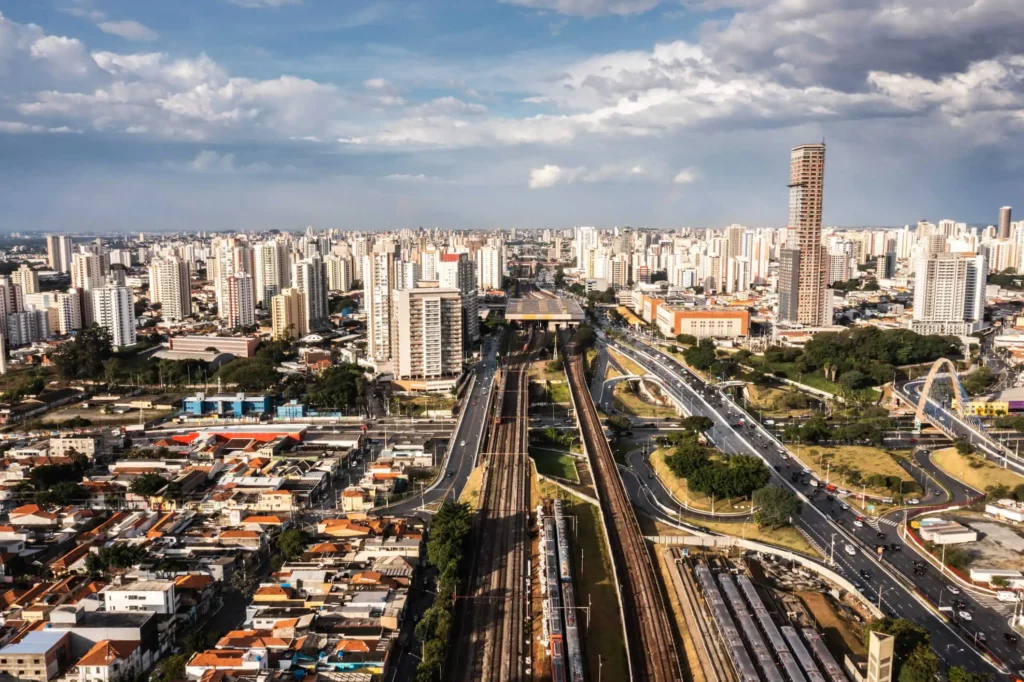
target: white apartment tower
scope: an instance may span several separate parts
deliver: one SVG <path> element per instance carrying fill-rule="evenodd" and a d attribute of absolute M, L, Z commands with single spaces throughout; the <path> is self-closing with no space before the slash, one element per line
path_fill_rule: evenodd
<path fill-rule="evenodd" d="M 298 262 L 293 266 L 292 275 L 292 281 L 293 287 L 304 294 L 304 303 L 306 310 L 306 320 L 309 331 L 323 330 L 330 327 L 327 273 L 327 266 L 318 254 Z"/>
<path fill-rule="evenodd" d="M 454 288 L 461 292 L 463 312 L 462 316 L 463 330 L 463 341 L 466 348 L 479 339 L 479 305 L 474 272 L 474 265 L 467 253 L 447 253 L 440 257 L 438 269 L 438 280 L 440 287 L 449 289 Z"/>
<path fill-rule="evenodd" d="M 51 235 L 46 238 L 47 245 L 48 263 L 50 268 L 54 271 L 68 273 L 71 269 L 72 258 L 73 250 L 71 237 L 62 235 Z"/>
<path fill-rule="evenodd" d="M 393 253 L 386 251 L 374 251 L 364 256 L 362 269 L 364 290 L 363 305 L 367 315 L 368 355 L 377 361 L 386 361 L 391 359 L 391 304 L 393 273 Z"/>
<path fill-rule="evenodd" d="M 107 286 L 91 290 L 89 294 L 92 302 L 92 312 L 95 323 L 109 332 L 112 344 L 115 350 L 136 344 L 136 335 L 133 303 L 131 290 L 126 287 L 116 286 Z"/>
<path fill-rule="evenodd" d="M 220 312 L 221 317 L 229 328 L 242 327 L 249 327 L 256 324 L 253 277 L 249 274 L 242 271 L 227 277 L 223 287 L 224 308 Z"/>
<path fill-rule="evenodd" d="M 462 307 L 461 294 L 457 288 L 424 287 L 395 291 L 392 316 L 393 362 L 394 376 L 398 379 L 434 379 L 457 376 L 462 372 L 463 343 L 462 336 Z"/>
<path fill-rule="evenodd" d="M 944 253 L 930 253 L 919 261 L 915 281 L 913 316 L 910 325 L 911 329 L 921 334 L 968 335 L 979 329 L 983 320 L 985 293 L 987 274 L 984 256 L 972 254 Z"/>
<path fill-rule="evenodd" d="M 39 292 L 39 280 L 38 273 L 27 264 L 23 263 L 16 272 L 12 274 L 13 281 L 21 286 L 23 294 L 31 294 Z"/>
<path fill-rule="evenodd" d="M 150 284 L 150 298 L 152 303 L 160 303 L 162 316 L 168 321 L 180 321 L 192 314 L 189 272 L 188 263 L 174 256 L 163 259 L 153 260 L 149 268 Z"/>
<path fill-rule="evenodd" d="M 504 249 L 500 246 L 483 246 L 477 253 L 477 266 L 478 286 L 479 290 L 501 289 L 504 275 Z"/>
<path fill-rule="evenodd" d="M 253 257 L 256 301 L 266 306 L 272 297 L 290 285 L 290 268 L 288 246 L 286 242 L 278 240 L 272 240 L 255 245 L 253 252 Z"/>
<path fill-rule="evenodd" d="M 332 291 L 338 291 L 347 292 L 352 288 L 353 276 L 353 263 L 351 258 L 346 255 L 331 255 L 326 258 L 328 288 Z"/>

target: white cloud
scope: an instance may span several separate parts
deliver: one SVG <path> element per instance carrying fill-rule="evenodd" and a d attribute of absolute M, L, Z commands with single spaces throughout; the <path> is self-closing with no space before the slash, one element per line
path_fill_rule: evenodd
<path fill-rule="evenodd" d="M 679 170 L 672 181 L 676 184 L 690 184 L 696 182 L 699 176 L 697 169 L 691 167 L 690 167 Z"/>
<path fill-rule="evenodd" d="M 607 15 L 628 15 L 645 13 L 659 4 L 660 0 L 499 0 L 504 4 L 516 5 L 539 10 L 553 11 L 561 14 L 585 17 L 593 17 Z"/>
<path fill-rule="evenodd" d="M 202 150 L 191 160 L 184 163 L 171 161 L 163 164 L 165 168 L 172 170 L 199 173 L 235 174 L 240 173 L 256 174 L 267 173 L 272 170 L 270 165 L 264 162 L 256 162 L 248 164 L 238 164 L 234 153 L 220 153 L 210 150 Z"/>
<path fill-rule="evenodd" d="M 140 23 L 132 20 L 124 20 L 120 21 L 102 21 L 96 25 L 104 32 L 122 37 L 128 40 L 140 42 L 148 42 L 157 40 L 159 36 L 156 32 Z"/>
<path fill-rule="evenodd" d="M 528 185 L 530 189 L 540 189 L 549 188 L 559 184 L 571 184 L 584 173 L 585 169 L 582 167 L 570 168 L 565 168 L 555 165 L 547 164 L 540 168 L 531 169 Z"/>

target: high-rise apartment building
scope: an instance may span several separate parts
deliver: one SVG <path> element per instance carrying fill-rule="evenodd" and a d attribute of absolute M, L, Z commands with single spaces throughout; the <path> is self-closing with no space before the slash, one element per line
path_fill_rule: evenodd
<path fill-rule="evenodd" d="M 81 252 L 73 254 L 71 266 L 71 286 L 88 290 L 101 287 L 106 285 L 106 272 L 103 265 L 103 257 L 98 254 Z"/>
<path fill-rule="evenodd" d="M 1010 237 L 1011 221 L 1012 208 L 1009 206 L 1000 207 L 999 213 L 998 230 L 997 235 L 999 239 L 1007 239 Z"/>
<path fill-rule="evenodd" d="M 7 334 L 6 338 L 10 347 L 21 346 L 48 339 L 50 329 L 48 312 L 44 310 L 27 310 L 18 312 L 7 315 Z"/>
<path fill-rule="evenodd" d="M 504 248 L 500 246 L 484 246 L 477 253 L 477 264 L 478 288 L 482 290 L 501 289 L 505 272 Z"/>
<path fill-rule="evenodd" d="M 33 294 L 39 292 L 39 280 L 38 273 L 30 266 L 26 263 L 23 263 L 18 270 L 13 273 L 12 278 L 15 283 L 20 285 L 24 295 Z"/>
<path fill-rule="evenodd" d="M 463 312 L 462 317 L 464 346 L 468 349 L 473 343 L 479 339 L 479 303 L 475 280 L 474 265 L 467 253 L 447 253 L 442 255 L 438 264 L 438 281 L 441 288 L 454 288 L 459 290 L 462 297 Z"/>
<path fill-rule="evenodd" d="M 51 327 L 56 327 L 60 334 L 66 335 L 76 330 L 83 328 L 83 322 L 81 314 L 82 306 L 79 293 L 76 289 L 68 292 L 56 294 L 54 307 L 57 311 L 56 316 L 56 326 L 51 321 Z"/>
<path fill-rule="evenodd" d="M 272 297 L 290 285 L 290 267 L 288 247 L 287 243 L 279 240 L 272 240 L 255 245 L 253 250 L 254 278 L 256 301 L 266 306 Z"/>
<path fill-rule="evenodd" d="M 92 302 L 92 312 L 95 323 L 109 332 L 112 344 L 115 350 L 136 344 L 136 336 L 134 310 L 131 290 L 125 287 L 115 286 L 106 286 L 91 290 L 88 294 Z"/>
<path fill-rule="evenodd" d="M 801 253 L 799 249 L 786 248 L 780 251 L 780 264 L 778 274 L 778 298 L 779 302 L 778 315 L 778 320 L 793 321 L 798 318 L 798 299 Z"/>
<path fill-rule="evenodd" d="M 827 281 L 829 285 L 839 282 L 845 282 L 851 278 L 851 256 L 844 251 L 829 251 L 829 264 Z"/>
<path fill-rule="evenodd" d="M 330 291 L 338 291 L 347 292 L 352 288 L 353 276 L 353 268 L 352 259 L 346 255 L 331 255 L 326 258 L 327 276 L 328 287 Z"/>
<path fill-rule="evenodd" d="M 363 304 L 367 318 L 368 356 L 379 361 L 386 361 L 391 359 L 391 308 L 392 284 L 394 277 L 392 252 L 376 250 L 364 256 L 362 265 L 364 292 Z"/>
<path fill-rule="evenodd" d="M 192 314 L 189 271 L 188 264 L 183 260 L 173 256 L 165 259 L 158 259 L 151 262 L 149 270 L 150 282 L 150 302 L 161 304 L 161 313 L 165 320 L 172 321 L 180 321 Z"/>
<path fill-rule="evenodd" d="M 306 315 L 305 295 L 297 289 L 288 288 L 272 298 L 270 304 L 272 323 L 272 333 L 274 339 L 289 338 L 301 338 L 308 334 L 309 330 Z"/>
<path fill-rule="evenodd" d="M 959 335 L 969 335 L 980 328 L 983 318 L 987 273 L 985 259 L 982 255 L 958 253 L 930 253 L 919 261 L 915 281 L 913 314 L 910 326 L 912 330 L 922 334 Z"/>
<path fill-rule="evenodd" d="M 427 380 L 459 376 L 462 371 L 463 343 L 462 338 L 462 304 L 460 291 L 455 288 L 440 288 L 436 286 L 425 286 L 417 288 L 394 291 L 392 323 L 393 355 L 393 371 L 397 380 Z"/>
<path fill-rule="evenodd" d="M 802 144 L 792 149 L 789 189 L 789 218 L 787 230 L 795 236 L 795 246 L 800 251 L 796 308 L 796 319 L 779 317 L 813 327 L 830 324 L 832 320 L 825 320 L 826 270 L 827 254 L 821 242 L 825 152 L 825 144 Z"/>
<path fill-rule="evenodd" d="M 223 290 L 224 309 L 220 311 L 220 315 L 228 328 L 253 326 L 256 322 L 255 317 L 254 285 L 252 276 L 245 272 L 238 272 L 227 277 Z"/>
<path fill-rule="evenodd" d="M 292 281 L 293 287 L 304 294 L 304 303 L 306 310 L 306 321 L 308 330 L 313 331 L 323 330 L 330 327 L 327 273 L 327 266 L 318 254 L 298 262 L 294 265 L 292 273 Z"/>
<path fill-rule="evenodd" d="M 71 237 L 62 235 L 51 235 L 46 238 L 47 245 L 48 263 L 50 268 L 55 271 L 67 273 L 71 271 L 72 258 L 73 250 Z"/>

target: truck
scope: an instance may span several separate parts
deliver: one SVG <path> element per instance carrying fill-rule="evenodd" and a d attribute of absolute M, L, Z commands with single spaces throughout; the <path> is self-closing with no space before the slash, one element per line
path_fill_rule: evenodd
<path fill-rule="evenodd" d="M 1008 590 L 1002 590 L 996 593 L 997 599 L 1002 602 L 1009 602 L 1014 603 L 1020 600 L 1019 596 L 1016 592 Z"/>

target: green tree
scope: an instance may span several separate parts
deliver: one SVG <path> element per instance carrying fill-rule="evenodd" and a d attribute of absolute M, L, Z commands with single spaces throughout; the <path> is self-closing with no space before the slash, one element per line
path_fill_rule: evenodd
<path fill-rule="evenodd" d="M 73 340 L 63 344 L 50 356 L 58 373 L 64 380 L 87 379 L 100 379 L 104 373 L 104 363 L 114 355 L 109 331 L 94 324 L 77 333 Z"/>
<path fill-rule="evenodd" d="M 155 495 L 167 485 L 169 481 L 158 474 L 149 472 L 142 474 L 131 481 L 129 488 L 130 492 L 143 497 L 150 497 Z"/>
<path fill-rule="evenodd" d="M 55 484 L 47 489 L 37 493 L 36 498 L 38 503 L 46 505 L 59 505 L 64 506 L 74 504 L 83 504 L 87 495 L 86 489 L 79 483 L 64 481 Z"/>
<path fill-rule="evenodd" d="M 921 645 L 915 649 L 899 668 L 898 682 L 933 682 L 938 670 L 938 658 L 927 645 Z"/>
<path fill-rule="evenodd" d="M 948 682 L 991 682 L 993 679 L 993 675 L 989 673 L 979 673 L 969 671 L 959 666 L 952 666 L 947 669 L 946 674 Z"/>
<path fill-rule="evenodd" d="M 281 532 L 276 539 L 276 546 L 282 557 L 287 561 L 291 561 L 301 556 L 305 550 L 310 541 L 310 537 L 306 532 L 296 528 L 292 528 Z"/>
<path fill-rule="evenodd" d="M 697 339 L 695 336 L 688 334 L 680 334 L 676 336 L 676 341 L 682 345 L 693 346 L 697 344 Z"/>
<path fill-rule="evenodd" d="M 308 387 L 308 397 L 311 404 L 318 407 L 337 410 L 363 408 L 366 404 L 366 396 L 368 383 L 362 369 L 356 364 L 340 364 L 326 370 Z"/>
<path fill-rule="evenodd" d="M 800 512 L 801 502 L 793 492 L 776 486 L 768 486 L 755 491 L 752 498 L 755 509 L 754 520 L 761 527 L 768 527 L 774 529 L 789 525 L 792 517 Z"/>
<path fill-rule="evenodd" d="M 964 456 L 972 454 L 975 452 L 975 447 L 968 440 L 961 437 L 962 438 L 957 438 L 954 444 L 956 449 L 959 454 Z"/>
<path fill-rule="evenodd" d="M 687 363 L 698 370 L 709 370 L 716 359 L 714 342 L 709 338 L 702 338 L 698 344 L 687 349 L 684 353 L 684 357 Z"/>
<path fill-rule="evenodd" d="M 631 431 L 632 425 L 631 421 L 628 418 L 621 415 L 614 415 L 607 418 L 606 423 L 614 437 L 620 437 L 627 434 Z"/>
<path fill-rule="evenodd" d="M 702 433 L 712 428 L 714 424 L 710 418 L 702 415 L 692 415 L 681 420 L 680 424 L 681 428 L 691 431 L 696 434 Z"/>
<path fill-rule="evenodd" d="M 873 621 L 868 624 L 867 630 L 895 636 L 894 647 L 894 655 L 896 659 L 897 665 L 904 661 L 919 647 L 927 648 L 930 644 L 930 634 L 926 628 L 909 619 L 885 617 Z M 865 646 L 868 640 L 868 633 L 864 633 Z"/>
<path fill-rule="evenodd" d="M 580 325 L 571 338 L 571 343 L 575 344 L 579 350 L 584 350 L 593 346 L 596 341 L 596 336 L 593 328 L 589 325 Z"/>

